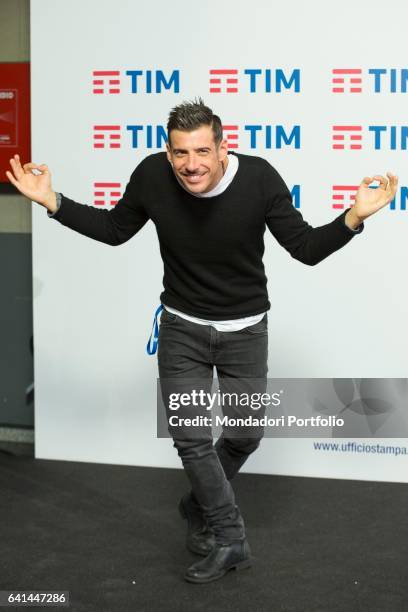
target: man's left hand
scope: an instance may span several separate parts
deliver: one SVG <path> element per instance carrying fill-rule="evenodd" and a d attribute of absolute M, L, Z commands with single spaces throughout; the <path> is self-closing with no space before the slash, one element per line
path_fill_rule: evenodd
<path fill-rule="evenodd" d="M 372 177 L 365 177 L 360 185 L 356 194 L 355 203 L 345 216 L 345 223 L 351 229 L 355 229 L 367 218 L 391 202 L 395 196 L 398 183 L 398 177 L 387 171 L 388 179 L 381 175 L 376 175 Z M 375 180 L 380 182 L 378 188 L 370 188 L 369 185 Z"/>

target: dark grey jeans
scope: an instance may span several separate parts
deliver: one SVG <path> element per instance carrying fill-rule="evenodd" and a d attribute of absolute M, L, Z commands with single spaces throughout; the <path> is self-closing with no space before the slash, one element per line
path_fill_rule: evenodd
<path fill-rule="evenodd" d="M 264 379 L 266 386 L 268 346 L 268 318 L 267 313 L 259 323 L 235 332 L 220 332 L 211 326 L 196 324 L 163 309 L 161 316 L 158 347 L 158 365 L 161 389 L 167 416 L 173 414 L 168 407 L 168 399 L 179 379 L 203 379 L 201 388 L 210 391 L 214 365 L 216 368 L 220 391 L 227 386 L 227 379 Z M 236 474 L 249 456 L 259 445 L 263 435 L 263 430 L 248 437 L 230 437 L 225 429 L 214 446 L 211 428 L 204 429 L 199 438 L 186 439 L 180 436 L 169 426 L 170 432 L 192 489 L 192 501 L 198 502 L 209 525 L 214 529 L 216 543 L 227 543 L 245 538 L 245 527 L 230 481 Z"/>

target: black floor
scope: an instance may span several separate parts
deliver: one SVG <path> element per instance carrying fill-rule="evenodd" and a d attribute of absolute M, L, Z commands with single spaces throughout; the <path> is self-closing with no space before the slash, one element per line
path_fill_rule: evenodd
<path fill-rule="evenodd" d="M 178 499 L 188 486 L 183 470 L 145 468 L 39 460 L 0 453 L 0 590 L 70 590 L 72 611 L 81 612 L 233 611 L 252 612 L 406 612 L 408 608 L 408 531 L 407 527 L 408 485 L 240 474 L 234 482 L 236 497 L 246 521 L 247 533 L 254 559 L 252 568 L 238 572 L 232 570 L 221 580 L 205 585 L 190 584 L 183 580 L 184 569 L 198 558 L 184 548 L 184 524 L 176 510 Z"/>

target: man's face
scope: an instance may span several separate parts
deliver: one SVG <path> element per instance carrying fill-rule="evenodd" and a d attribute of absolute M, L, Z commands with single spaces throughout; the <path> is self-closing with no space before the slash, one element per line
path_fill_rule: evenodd
<path fill-rule="evenodd" d="M 178 130 L 171 130 L 169 141 L 167 145 L 167 157 L 177 176 L 188 190 L 194 193 L 206 193 L 215 187 L 223 175 L 222 163 L 226 159 L 228 152 L 227 140 L 224 140 L 216 147 L 211 126 L 204 125 L 195 130 L 189 132 Z"/>

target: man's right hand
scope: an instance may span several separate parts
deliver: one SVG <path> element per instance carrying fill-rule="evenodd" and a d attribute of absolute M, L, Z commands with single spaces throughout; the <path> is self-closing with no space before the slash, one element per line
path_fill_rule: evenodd
<path fill-rule="evenodd" d="M 31 162 L 21 165 L 19 156 L 17 153 L 10 161 L 12 172 L 6 170 L 6 174 L 11 183 L 25 196 L 31 200 L 36 202 L 44 206 L 52 213 L 57 209 L 56 200 L 56 195 L 51 186 L 51 175 L 48 169 L 48 166 L 44 164 L 40 165 Z M 39 173 L 33 173 L 35 169 Z"/>

